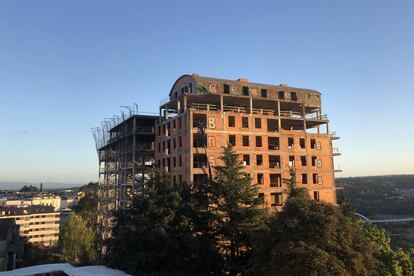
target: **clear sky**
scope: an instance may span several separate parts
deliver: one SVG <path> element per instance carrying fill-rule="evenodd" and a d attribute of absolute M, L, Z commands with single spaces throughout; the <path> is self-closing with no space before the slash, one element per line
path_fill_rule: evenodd
<path fill-rule="evenodd" d="M 331 130 L 341 135 L 341 140 L 335 142 L 343 154 L 336 162 L 344 171 L 343 176 L 414 173 L 414 15 L 414 1 L 330 1 L 116 1 L 91 0 L 65 1 L 29 1 L 1 0 L 0 5 L 0 181 L 51 181 L 79 183 L 97 179 L 97 160 L 91 128 L 99 125 L 102 119 L 119 113 L 119 106 L 137 103 L 142 111 L 158 111 L 159 100 L 166 97 L 176 78 L 185 73 L 196 73 L 207 76 L 234 79 L 245 77 L 251 81 L 276 84 L 283 83 L 298 87 L 312 88 L 322 92 L 324 109 L 331 121 Z"/>

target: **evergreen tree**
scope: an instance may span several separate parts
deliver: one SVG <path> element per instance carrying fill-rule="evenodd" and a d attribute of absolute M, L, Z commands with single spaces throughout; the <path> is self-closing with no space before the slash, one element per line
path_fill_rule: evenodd
<path fill-rule="evenodd" d="M 243 172 L 243 166 L 239 155 L 233 149 L 232 145 L 224 148 L 224 153 L 221 159 L 224 165 L 214 167 L 215 173 L 214 180 L 208 185 L 208 189 L 210 212 L 213 216 L 213 220 L 210 224 L 212 230 L 215 234 L 220 252 L 226 257 L 226 269 L 231 275 L 235 275 L 240 272 L 247 261 L 255 235 L 264 228 L 264 220 L 266 216 L 266 211 L 262 204 L 263 202 L 257 197 L 258 189 L 257 185 L 251 183 L 250 177 Z"/>
<path fill-rule="evenodd" d="M 147 274 L 156 275 L 193 275 L 220 274 L 221 264 L 220 257 L 214 247 L 214 240 L 209 237 L 205 228 L 208 214 L 198 211 L 206 208 L 200 208 L 196 198 L 202 198 L 201 191 L 196 191 L 192 186 L 185 184 L 173 184 L 169 175 L 161 174 L 155 174 L 149 182 L 146 194 L 137 196 L 134 200 L 133 205 L 128 209 L 120 211 L 116 214 L 116 223 L 113 229 L 113 236 L 109 243 L 109 253 L 107 257 L 107 263 L 112 266 L 117 267 L 129 273 L 143 275 Z"/>
<path fill-rule="evenodd" d="M 87 225 L 84 219 L 75 213 L 71 213 L 66 221 L 59 239 L 59 246 L 61 250 L 61 257 L 64 262 L 68 262 L 77 265 L 77 264 L 84 265 L 91 264 L 96 262 L 96 253 L 93 246 L 94 237 L 94 233 Z"/>

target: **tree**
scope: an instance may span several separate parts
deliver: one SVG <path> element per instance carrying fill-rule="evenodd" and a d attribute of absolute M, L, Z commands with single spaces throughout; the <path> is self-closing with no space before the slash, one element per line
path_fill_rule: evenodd
<path fill-rule="evenodd" d="M 413 262 L 410 257 L 410 253 L 406 253 L 401 249 L 392 250 L 390 243 L 390 238 L 386 235 L 385 230 L 379 228 L 373 224 L 367 223 L 365 226 L 365 230 L 366 234 L 371 241 L 374 246 L 374 256 L 381 262 L 377 268 L 378 275 L 414 275 L 414 269 Z"/>
<path fill-rule="evenodd" d="M 197 210 L 201 210 L 195 194 L 200 192 L 185 183 L 173 185 L 170 175 L 156 173 L 152 176 L 145 194 L 137 195 L 131 207 L 116 213 L 115 225 L 113 229 L 113 236 L 109 241 L 109 253 L 106 259 L 107 263 L 111 266 L 119 268 L 131 274 L 172 275 L 202 275 L 211 273 L 220 274 L 220 257 L 214 247 L 214 240 L 210 239 L 204 230 L 206 214 Z"/>
<path fill-rule="evenodd" d="M 36 186 L 28 185 L 30 186 L 25 185 L 18 191 L 28 193 L 35 193 L 39 191 L 37 187 Z"/>
<path fill-rule="evenodd" d="M 209 204 L 210 212 L 213 216 L 213 220 L 210 224 L 215 234 L 220 252 L 226 257 L 226 269 L 231 275 L 235 275 L 240 272 L 247 261 L 255 235 L 264 228 L 264 220 L 266 216 L 266 210 L 264 209 L 262 200 L 257 197 L 258 190 L 258 186 L 251 183 L 250 177 L 242 172 L 243 166 L 239 155 L 233 149 L 232 144 L 223 149 L 225 150 L 221 159 L 224 165 L 214 167 L 215 175 L 214 179 L 208 186 Z"/>
<path fill-rule="evenodd" d="M 285 205 L 280 213 L 274 215 L 268 222 L 269 230 L 264 232 L 259 238 L 255 247 L 253 256 L 250 262 L 251 266 L 247 273 L 263 275 L 370 275 L 375 274 L 375 266 L 379 263 L 373 256 L 374 249 L 370 241 L 365 234 L 362 224 L 353 218 L 344 215 L 341 209 L 332 205 L 310 200 L 304 189 L 294 188 L 295 193 L 291 193 Z"/>
<path fill-rule="evenodd" d="M 64 227 L 59 240 L 59 246 L 61 250 L 61 257 L 64 262 L 68 262 L 72 264 L 86 265 L 96 262 L 96 254 L 93 247 L 94 234 L 92 230 L 87 225 L 87 224 L 83 218 L 75 213 L 72 212 L 69 216 L 65 223 Z"/>

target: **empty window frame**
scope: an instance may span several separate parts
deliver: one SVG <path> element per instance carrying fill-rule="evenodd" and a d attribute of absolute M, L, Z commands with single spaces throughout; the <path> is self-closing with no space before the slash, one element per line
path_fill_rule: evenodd
<path fill-rule="evenodd" d="M 243 157 L 243 162 L 245 166 L 249 166 L 250 164 L 250 155 L 246 154 L 244 154 Z"/>
<path fill-rule="evenodd" d="M 306 156 L 302 156 L 300 157 L 301 161 L 301 166 L 307 166 L 307 160 Z"/>
<path fill-rule="evenodd" d="M 249 96 L 249 87 L 245 86 L 243 86 L 242 91 L 242 92 L 244 96 Z"/>
<path fill-rule="evenodd" d="M 308 184 L 308 178 L 306 173 L 302 173 L 301 178 L 302 176 L 302 184 Z"/>
<path fill-rule="evenodd" d="M 193 127 L 197 128 L 201 126 L 202 125 L 207 125 L 207 115 L 205 114 L 194 114 L 193 117 Z"/>
<path fill-rule="evenodd" d="M 295 165 L 295 157 L 293 156 L 289 156 L 289 161 L 288 165 L 289 163 L 289 167 L 294 167 Z"/>
<path fill-rule="evenodd" d="M 317 157 L 316 156 L 312 156 L 311 159 L 311 164 L 312 166 L 316 166 L 317 164 Z"/>
<path fill-rule="evenodd" d="M 207 155 L 205 154 L 194 154 L 193 157 L 193 168 L 207 168 Z"/>
<path fill-rule="evenodd" d="M 288 148 L 291 149 L 294 147 L 294 138 L 288 138 Z"/>
<path fill-rule="evenodd" d="M 224 84 L 223 86 L 223 90 L 224 94 L 230 94 L 230 86 L 228 84 Z"/>
<path fill-rule="evenodd" d="M 271 206 L 281 206 L 283 202 L 282 199 L 282 193 L 272 193 L 270 194 L 271 198 Z"/>
<path fill-rule="evenodd" d="M 281 174 L 270 174 L 270 187 L 282 187 L 282 181 Z"/>
<path fill-rule="evenodd" d="M 279 137 L 268 137 L 268 149 L 271 150 L 279 150 Z"/>
<path fill-rule="evenodd" d="M 235 116 L 228 116 L 228 126 L 231 127 L 235 127 Z"/>
<path fill-rule="evenodd" d="M 267 128 L 269 132 L 277 132 L 279 128 L 278 125 L 278 120 L 276 119 L 267 119 Z"/>
<path fill-rule="evenodd" d="M 245 135 L 243 135 L 242 138 L 242 142 L 243 146 L 248 147 L 249 145 L 249 136 Z"/>
<path fill-rule="evenodd" d="M 316 149 L 316 139 L 310 139 L 310 145 L 311 149 Z"/>
<path fill-rule="evenodd" d="M 291 92 L 291 100 L 293 101 L 297 101 L 298 100 L 297 93 L 295 92 Z"/>
<path fill-rule="evenodd" d="M 306 149 L 306 142 L 305 138 L 300 138 L 299 140 L 300 148 L 304 149 L 305 147 Z"/>
<path fill-rule="evenodd" d="M 262 173 L 258 173 L 257 176 L 257 183 L 261 185 L 265 184 L 264 183 L 264 174 Z"/>
<path fill-rule="evenodd" d="M 256 136 L 256 147 L 262 147 L 262 136 Z"/>
<path fill-rule="evenodd" d="M 280 168 L 280 156 L 278 155 L 269 155 L 269 168 Z"/>
<path fill-rule="evenodd" d="M 278 94 L 278 98 L 282 100 L 286 99 L 285 98 L 285 92 L 283 91 L 279 91 Z"/>
<path fill-rule="evenodd" d="M 247 117 L 242 117 L 242 128 L 249 128 L 249 118 Z"/>
<path fill-rule="evenodd" d="M 267 89 L 261 89 L 261 97 L 266 98 L 267 98 Z"/>
<path fill-rule="evenodd" d="M 318 184 L 318 174 L 317 173 L 313 173 L 312 176 L 313 185 L 314 184 Z"/>
<path fill-rule="evenodd" d="M 255 128 L 259 128 L 260 129 L 262 127 L 261 122 L 261 118 L 255 118 Z"/>
<path fill-rule="evenodd" d="M 229 135 L 229 144 L 234 145 L 232 146 L 236 146 L 236 136 L 234 135 Z"/>
<path fill-rule="evenodd" d="M 258 166 L 262 166 L 263 164 L 263 155 L 256 155 L 256 165 Z"/>
<path fill-rule="evenodd" d="M 313 197 L 315 201 L 319 201 L 320 199 L 319 195 L 319 191 L 314 191 L 313 193 Z"/>

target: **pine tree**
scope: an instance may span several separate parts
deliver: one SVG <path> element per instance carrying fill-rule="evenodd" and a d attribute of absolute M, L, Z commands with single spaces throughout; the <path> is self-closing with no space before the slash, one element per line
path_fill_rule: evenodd
<path fill-rule="evenodd" d="M 154 275 L 195 275 L 220 274 L 221 264 L 220 257 L 214 246 L 214 241 L 208 235 L 205 229 L 207 213 L 203 212 L 197 199 L 203 197 L 198 190 L 195 197 L 193 187 L 184 183 L 173 185 L 170 175 L 156 173 L 150 180 L 145 195 L 137 195 L 131 207 L 116 214 L 116 223 L 113 229 L 113 236 L 109 243 L 109 254 L 106 258 L 108 265 L 119 268 L 135 275 L 149 274 Z"/>
<path fill-rule="evenodd" d="M 210 212 L 214 217 L 211 224 L 216 235 L 220 251 L 226 258 L 227 269 L 231 275 L 235 275 L 240 272 L 248 257 L 255 235 L 264 228 L 264 219 L 266 215 L 266 211 L 263 207 L 262 202 L 257 196 L 258 190 L 258 186 L 251 183 L 250 177 L 243 172 L 243 166 L 239 155 L 233 149 L 232 145 L 226 147 L 221 158 L 223 165 L 214 167 L 215 175 L 214 179 L 208 186 Z"/>

